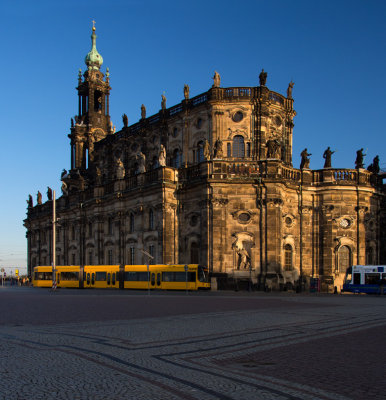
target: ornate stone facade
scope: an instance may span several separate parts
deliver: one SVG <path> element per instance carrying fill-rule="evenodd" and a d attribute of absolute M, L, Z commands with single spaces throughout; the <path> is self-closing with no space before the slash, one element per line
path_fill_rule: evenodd
<path fill-rule="evenodd" d="M 186 84 L 181 103 L 167 109 L 164 95 L 159 113 L 147 118 L 142 104 L 139 122 L 129 126 L 124 114 L 122 129 L 116 133 L 109 116 L 109 75 L 101 73 L 99 64 L 93 63 L 78 80 L 79 110 L 69 134 L 71 142 L 71 170 L 62 172 L 63 194 L 57 201 L 57 214 L 60 219 L 57 229 L 56 264 L 140 264 L 148 262 L 141 250 L 149 252 L 154 258 L 153 263 L 201 263 L 207 265 L 219 282 L 249 279 L 260 289 L 267 288 L 267 276 L 276 276 L 279 286 L 309 284 L 309 277 L 320 278 L 323 290 L 339 289 L 347 265 L 385 262 L 385 203 L 385 192 L 379 174 L 361 168 L 309 170 L 307 162 L 301 170 L 293 167 L 292 143 L 295 112 L 293 106 L 292 81 L 286 97 L 266 87 L 267 74 L 260 78 L 260 87 L 221 87 L 219 73 L 215 74 L 213 86 L 206 92 L 190 99 Z M 35 206 L 30 199 L 25 225 L 27 229 L 29 273 L 35 265 L 52 263 L 52 200 Z"/>

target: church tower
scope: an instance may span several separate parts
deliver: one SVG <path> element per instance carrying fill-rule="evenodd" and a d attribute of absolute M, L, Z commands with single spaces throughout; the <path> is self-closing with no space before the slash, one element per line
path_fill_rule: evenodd
<path fill-rule="evenodd" d="M 82 76 L 81 70 L 79 70 L 77 91 L 79 99 L 78 110 L 78 114 L 75 118 L 75 123 L 71 119 L 71 132 L 68 136 L 71 140 L 71 170 L 76 170 L 85 171 L 93 163 L 94 144 L 113 132 L 112 126 L 109 113 L 109 95 L 111 87 L 109 85 L 109 71 L 107 67 L 105 76 L 100 70 L 103 62 L 103 58 L 98 52 L 96 48 L 96 37 L 94 22 L 91 36 L 92 46 L 90 51 L 85 58 L 85 62 L 87 69 Z"/>

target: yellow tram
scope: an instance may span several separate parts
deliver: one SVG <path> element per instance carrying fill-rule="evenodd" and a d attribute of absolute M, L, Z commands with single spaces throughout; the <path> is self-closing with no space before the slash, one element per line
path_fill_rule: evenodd
<path fill-rule="evenodd" d="M 208 273 L 208 269 L 200 265 L 196 264 L 183 265 L 178 265 L 115 265 L 57 266 L 55 270 L 55 279 L 57 287 L 78 288 L 100 288 L 123 289 L 149 289 L 172 290 L 197 290 L 210 288 Z M 33 285 L 37 287 L 52 287 L 52 266 L 38 266 L 34 268 L 33 281 Z"/>

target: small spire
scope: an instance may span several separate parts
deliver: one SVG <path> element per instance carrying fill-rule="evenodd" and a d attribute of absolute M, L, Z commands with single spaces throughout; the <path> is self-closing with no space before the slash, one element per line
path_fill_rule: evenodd
<path fill-rule="evenodd" d="M 92 23 L 93 23 L 91 39 L 92 41 L 92 46 L 91 50 L 87 55 L 85 59 L 85 62 L 88 68 L 88 69 L 92 69 L 99 70 L 101 66 L 103 63 L 103 59 L 101 55 L 98 52 L 96 48 L 96 40 L 97 36 L 95 32 L 96 31 L 95 26 L 95 22 L 93 19 Z"/>

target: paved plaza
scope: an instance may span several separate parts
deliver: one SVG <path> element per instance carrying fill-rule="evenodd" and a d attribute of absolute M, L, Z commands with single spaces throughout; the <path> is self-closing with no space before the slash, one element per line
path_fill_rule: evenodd
<path fill-rule="evenodd" d="M 185 293 L 134 292 L 61 289 L 55 292 L 46 289 L 7 287 L 0 289 L 0 399 L 115 399 L 172 399 L 206 400 L 257 399 L 386 399 L 385 360 L 386 296 L 252 293 L 231 292 Z"/>

